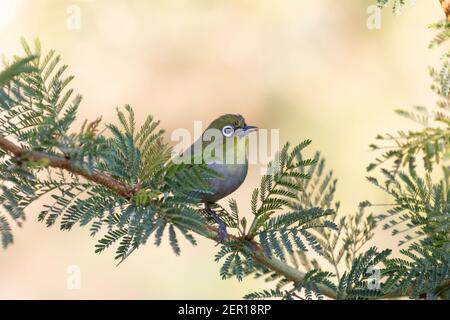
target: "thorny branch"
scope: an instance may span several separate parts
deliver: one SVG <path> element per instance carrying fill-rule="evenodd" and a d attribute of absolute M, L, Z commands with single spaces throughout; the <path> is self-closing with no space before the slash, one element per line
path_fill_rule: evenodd
<path fill-rule="evenodd" d="M 108 188 L 117 194 L 125 198 L 130 199 L 137 191 L 135 187 L 125 185 L 103 172 L 96 170 L 89 172 L 83 168 L 74 166 L 67 158 L 49 155 L 41 152 L 29 151 L 4 137 L 0 136 L 0 148 L 16 157 L 20 161 L 38 161 L 45 160 L 50 167 L 62 169 L 83 177 L 88 180 Z M 253 248 L 253 259 L 262 265 L 276 272 L 292 282 L 296 285 L 300 284 L 304 281 L 305 273 L 292 267 L 280 260 L 267 257 L 260 246 L 256 241 L 252 240 L 251 245 Z M 201 235 L 210 239 L 216 241 L 218 236 L 218 230 L 215 226 L 205 225 L 204 228 L 207 232 Z M 337 293 L 332 289 L 319 283 L 318 287 L 323 294 L 332 299 L 337 299 Z M 404 296 L 404 294 L 398 293 L 390 293 L 378 299 L 389 298 L 394 298 Z M 233 241 L 249 241 L 242 237 L 238 237 L 233 235 L 229 235 L 229 239 Z M 450 280 L 442 285 L 444 289 L 450 287 Z"/>

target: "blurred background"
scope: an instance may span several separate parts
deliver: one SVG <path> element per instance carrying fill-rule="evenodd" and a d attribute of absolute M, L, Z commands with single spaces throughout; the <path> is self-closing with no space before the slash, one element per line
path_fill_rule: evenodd
<path fill-rule="evenodd" d="M 388 200 L 365 180 L 365 168 L 376 156 L 368 147 L 377 133 L 412 128 L 413 124 L 395 115 L 393 110 L 417 105 L 430 105 L 436 100 L 429 88 L 428 66 L 438 62 L 440 52 L 427 49 L 433 34 L 426 26 L 443 17 L 438 1 L 416 1 L 394 19 L 389 9 L 382 12 L 380 30 L 370 30 L 367 26 L 369 0 L 282 0 L 207 0 L 128 0 L 0 0 L 0 54 L 10 57 L 14 54 L 22 55 L 19 39 L 21 35 L 30 41 L 39 36 L 45 50 L 56 49 L 76 78 L 71 85 L 85 97 L 79 112 L 79 122 L 101 116 L 105 122 L 115 121 L 115 107 L 132 104 L 139 120 L 152 113 L 169 133 L 176 128 L 193 129 L 193 121 L 202 120 L 206 124 L 223 113 L 241 113 L 251 123 L 263 128 L 280 129 L 280 142 L 290 141 L 294 144 L 308 138 L 313 140 L 311 151 L 320 150 L 338 179 L 337 199 L 342 203 L 341 214 L 352 214 L 363 199 L 382 204 Z M 157 248 L 150 244 L 140 249 L 119 267 L 115 267 L 113 249 L 99 255 L 94 254 L 96 239 L 90 238 L 88 230 L 77 228 L 68 233 L 37 223 L 38 205 L 28 209 L 28 221 L 22 228 L 14 228 L 15 242 L 7 251 L 0 251 L 0 299 L 24 298 L 29 299 L 217 299 L 241 298 L 246 293 L 271 287 L 260 280 L 220 280 L 219 265 L 212 260 L 217 248 L 212 241 L 201 239 L 195 248 L 182 241 L 182 256 L 176 257 L 167 245 Z M 232 197 L 237 199 L 241 212 L 249 212 L 250 194 L 261 178 L 259 167 L 251 167 L 246 182 Z M 373 243 L 380 247 L 397 248 L 397 240 L 380 229 Z M 72 266 L 78 266 L 81 273 L 81 288 L 69 289 L 67 285 Z"/>

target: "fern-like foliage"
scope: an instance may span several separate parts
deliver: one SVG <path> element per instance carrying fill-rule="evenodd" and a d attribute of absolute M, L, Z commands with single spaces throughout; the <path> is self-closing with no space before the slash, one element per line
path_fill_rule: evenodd
<path fill-rule="evenodd" d="M 401 131 L 394 135 L 390 134 L 380 135 L 376 138 L 383 142 L 382 146 L 372 145 L 373 150 L 389 149 L 384 154 L 368 167 L 368 171 L 380 168 L 381 178 L 372 176 L 368 180 L 391 196 L 394 203 L 387 212 L 378 216 L 379 220 L 383 222 L 384 229 L 391 231 L 394 236 L 400 236 L 401 258 L 388 259 L 384 261 L 385 267 L 381 272 L 386 280 L 383 290 L 385 294 L 403 294 L 415 299 L 432 299 L 441 298 L 448 299 L 449 265 L 450 240 L 449 185 L 448 157 L 449 153 L 450 125 L 450 71 L 448 51 L 442 55 L 442 66 L 438 69 L 430 68 L 430 75 L 433 81 L 431 88 L 439 98 L 434 108 L 415 107 L 413 111 L 397 111 L 401 115 L 419 124 L 422 129 L 405 132 Z M 438 22 L 430 27 L 438 32 L 430 45 L 431 49 L 440 46 L 448 41 L 450 28 L 448 22 Z M 439 166 L 443 167 L 441 173 L 435 169 Z"/>
<path fill-rule="evenodd" d="M 400 251 L 407 259 L 390 259 L 385 262 L 386 266 L 384 273 L 389 276 L 386 281 L 384 290 L 387 292 L 400 292 L 414 299 L 435 299 L 440 298 L 448 299 L 448 287 L 447 289 L 442 285 L 450 279 L 450 254 L 449 250 L 443 250 L 430 247 L 425 248 L 417 242 L 406 249 Z"/>
<path fill-rule="evenodd" d="M 449 67 L 445 64 L 440 72 L 430 71 L 434 81 L 433 88 L 440 97 L 438 113 L 424 115 L 425 109 L 417 108 L 419 114 L 401 113 L 423 124 L 425 129 L 417 132 L 399 133 L 399 137 L 389 136 L 384 140 L 394 141 L 395 146 L 370 168 L 380 167 L 390 160 L 394 161 L 394 168 L 382 168 L 383 180 L 373 177 L 368 179 L 393 197 L 396 205 L 385 214 L 376 218 L 368 210 L 372 204 L 363 201 L 355 214 L 339 213 L 340 203 L 334 200 L 337 182 L 332 172 L 325 169 L 325 162 L 318 152 L 311 158 L 303 156 L 311 141 L 307 140 L 291 148 L 289 144 L 285 144 L 251 196 L 251 217 L 244 214 L 236 201 L 231 199 L 227 207 L 215 203 L 212 208 L 225 222 L 231 232 L 215 256 L 215 260 L 221 263 L 220 274 L 224 280 L 235 276 L 239 281 L 250 274 L 274 283 L 274 289 L 247 295 L 249 299 L 281 298 L 286 299 L 322 299 L 326 296 L 341 299 L 363 299 L 378 298 L 398 292 L 417 298 L 448 297 L 449 233 L 449 171 L 444 167 L 444 179 L 437 183 L 431 178 L 433 167 L 446 161 L 449 119 L 446 115 L 449 103 Z M 75 131 L 76 115 L 82 99 L 69 86 L 74 76 L 66 76 L 66 67 L 54 50 L 43 55 L 40 42 L 35 40 L 33 48 L 23 39 L 25 58 L 15 58 L 0 74 L 0 203 L 3 209 L 0 215 L 0 234 L 3 246 L 7 248 L 13 241 L 13 222 L 20 227 L 25 220 L 25 210 L 36 201 L 42 199 L 43 205 L 37 217 L 48 227 L 59 225 L 60 230 L 70 230 L 75 226 L 87 226 L 92 236 L 99 236 L 94 252 L 99 253 L 115 247 L 116 259 L 122 261 L 134 250 L 150 242 L 158 246 L 167 240 L 175 254 L 180 254 L 180 237 L 196 245 L 194 234 L 215 238 L 214 220 L 200 206 L 202 194 L 210 193 L 208 179 L 221 176 L 204 165 L 177 164 L 170 161 L 171 149 L 163 138 L 164 132 L 150 115 L 139 124 L 131 106 L 117 109 L 117 123 L 102 124 L 101 119 L 83 122 L 80 129 Z M 402 244 L 411 241 L 410 247 L 402 251 L 406 259 L 389 259 L 390 250 L 364 249 L 371 239 L 378 221 L 385 221 L 385 228 L 405 235 Z M 416 169 L 418 154 L 423 158 L 426 172 L 423 176 Z M 383 266 L 378 277 L 374 288 L 372 270 Z M 4 145 L 10 143 L 21 150 L 13 152 Z M 440 125 L 430 128 L 429 119 Z M 111 182 L 115 185 L 100 183 L 98 179 Z"/>
<path fill-rule="evenodd" d="M 450 151 L 449 135 L 450 129 L 450 109 L 449 99 L 450 71 L 448 63 L 444 63 L 444 65 L 439 72 L 432 68 L 429 70 L 433 80 L 432 89 L 436 92 L 439 98 L 436 108 L 428 108 L 420 106 L 416 106 L 413 111 L 397 110 L 398 114 L 412 120 L 420 125 L 423 129 L 415 131 L 400 131 L 395 134 L 389 134 L 379 135 L 375 138 L 382 141 L 383 145 L 372 144 L 371 148 L 376 151 L 384 149 L 388 150 L 367 167 L 368 172 L 388 162 L 392 162 L 393 165 L 391 171 L 396 172 L 403 166 L 407 165 L 410 159 L 420 157 L 427 171 L 432 171 L 434 165 L 439 164 L 442 159 L 447 159 Z"/>
<path fill-rule="evenodd" d="M 196 209 L 199 192 L 209 192 L 205 178 L 218 175 L 201 166 L 174 165 L 170 163 L 170 149 L 162 138 L 164 131 L 158 128 L 159 122 L 148 116 L 141 127 L 137 126 L 132 108 L 128 106 L 117 111 L 120 127 L 110 123 L 99 133 L 100 119 L 84 123 L 78 133 L 68 132 L 74 123 L 77 109 L 82 99 L 68 87 L 73 77 L 64 75 L 68 66 L 60 65 L 60 58 L 53 50 L 43 56 L 40 43 L 36 40 L 33 51 L 24 39 L 22 45 L 29 58 L 15 61 L 1 74 L 2 84 L 0 110 L 0 131 L 3 137 L 11 137 L 18 141 L 25 150 L 43 152 L 49 155 L 69 160 L 73 167 L 90 172 L 103 171 L 116 180 L 139 190 L 129 199 L 113 194 L 108 188 L 80 178 L 76 175 L 48 167 L 48 162 L 30 162 L 24 153 L 23 159 L 11 157 L 4 152 L 0 152 L 1 189 L 0 202 L 12 220 L 21 225 L 25 218 L 24 210 L 33 202 L 44 196 L 49 196 L 54 200 L 49 204 L 45 204 L 37 217 L 51 227 L 59 220 L 61 230 L 70 230 L 74 225 L 89 226 L 92 236 L 105 232 L 96 246 L 96 252 L 100 252 L 117 243 L 116 258 L 121 260 L 130 250 L 147 242 L 150 236 L 155 235 L 155 245 L 161 244 L 163 235 L 167 232 L 170 244 L 177 255 L 180 251 L 178 237 L 181 235 L 195 245 L 191 231 L 204 232 L 204 219 Z M 4 247 L 13 241 L 10 224 L 5 216 L 1 216 L 0 227 Z"/>
<path fill-rule="evenodd" d="M 267 175 L 262 178 L 261 186 L 253 191 L 251 207 L 254 219 L 247 234 L 257 238 L 264 255 L 276 259 L 280 259 L 305 272 L 304 281 L 295 283 L 251 260 L 251 264 L 247 263 L 248 252 L 252 250 L 250 242 L 247 246 L 237 246 L 233 243 L 228 243 L 222 247 L 217 256 L 217 261 L 224 259 L 222 270 L 227 270 L 226 277 L 235 276 L 239 279 L 246 275 L 253 275 L 258 278 L 263 277 L 268 281 L 276 281 L 274 290 L 255 292 L 244 296 L 249 299 L 277 298 L 288 299 L 324 299 L 322 291 L 325 287 L 331 291 L 338 292 L 338 286 L 342 281 L 340 273 L 346 264 L 347 270 L 358 267 L 360 271 L 369 268 L 371 259 L 363 265 L 357 263 L 356 258 L 363 247 L 372 237 L 376 223 L 372 215 L 365 212 L 370 203 L 362 203 L 356 214 L 338 217 L 339 203 L 333 200 L 337 182 L 332 172 L 325 169 L 325 162 L 317 152 L 313 158 L 306 158 L 301 154 L 310 141 L 306 141 L 291 149 L 286 144 L 279 153 L 279 162 L 269 165 L 269 171 L 274 175 Z M 363 297 L 362 292 L 359 297 L 346 287 L 361 290 L 365 280 L 346 277 L 347 282 L 339 298 L 351 299 Z M 328 268 L 318 261 L 318 257 L 329 263 Z M 366 299 L 371 295 L 366 291 Z M 385 254 L 375 262 L 381 261 Z M 372 254 L 373 248 L 366 255 Z M 241 267 L 236 267 L 239 262 Z M 376 292 L 381 296 L 381 291 Z"/>
<path fill-rule="evenodd" d="M 447 55 L 443 54 L 443 65 L 439 68 L 430 68 L 429 72 L 432 79 L 432 83 L 431 88 L 436 95 L 438 99 L 435 107 L 415 106 L 412 111 L 406 110 L 396 110 L 398 114 L 411 120 L 419 125 L 422 129 L 406 132 L 400 131 L 395 134 L 379 134 L 376 139 L 382 142 L 381 146 L 372 143 L 371 148 L 376 151 L 381 150 L 388 150 L 367 167 L 369 171 L 379 166 L 391 161 L 393 162 L 392 172 L 398 170 L 403 166 L 407 165 L 410 157 L 415 157 L 420 156 L 424 163 L 425 168 L 428 172 L 433 170 L 433 165 L 438 164 L 443 160 L 447 160 L 450 152 L 449 142 L 450 122 L 450 67 Z M 431 42 L 430 47 L 436 47 L 441 45 L 448 40 L 448 35 L 450 32 L 450 25 L 446 22 L 438 22 L 431 27 L 438 30 L 438 34 L 435 39 Z"/>
<path fill-rule="evenodd" d="M 226 278 L 234 275 L 239 279 L 254 272 L 263 273 L 267 271 L 249 258 L 252 251 L 251 239 L 257 238 L 262 249 L 267 257 L 274 257 L 285 261 L 295 259 L 298 253 L 307 251 L 311 249 L 322 255 L 322 249 L 316 236 L 310 231 L 321 228 L 336 229 L 335 224 L 326 218 L 336 213 L 331 209 L 322 209 L 318 207 L 301 207 L 301 192 L 304 182 L 310 179 L 309 168 L 318 162 L 314 159 L 302 159 L 301 151 L 310 144 L 309 139 L 289 150 L 289 144 L 284 145 L 277 158 L 279 161 L 269 164 L 268 170 L 269 174 L 262 177 L 260 187 L 253 191 L 251 209 L 254 217 L 247 233 L 246 230 L 247 222 L 245 218 L 239 219 L 238 209 L 235 200 L 230 202 L 230 213 L 221 215 L 226 216 L 232 221 L 228 224 L 239 229 L 242 236 L 248 240 L 246 246 L 238 246 L 233 242 L 226 243 L 221 249 L 216 257 L 217 262 L 225 257 L 221 270 L 222 277 Z"/>
<path fill-rule="evenodd" d="M 383 185 L 374 177 L 369 177 L 370 181 L 392 196 L 396 204 L 384 214 L 378 217 L 384 221 L 384 229 L 391 229 L 394 235 L 403 234 L 400 245 L 410 241 L 421 240 L 428 245 L 435 247 L 444 247 L 445 250 L 450 250 L 450 217 L 448 210 L 450 203 L 448 198 L 449 194 L 448 185 L 448 172 L 445 176 L 446 179 L 434 184 L 431 177 L 428 173 L 423 179 L 419 176 L 415 169 L 413 159 L 411 159 L 408 172 L 400 172 L 396 175 L 391 174 L 388 170 L 381 170 L 384 174 L 385 178 Z"/>
<path fill-rule="evenodd" d="M 265 290 L 261 292 L 256 292 L 248 294 L 243 298 L 254 300 L 273 298 L 287 300 L 314 300 L 312 299 L 322 300 L 324 297 L 320 288 L 319 285 L 328 287 L 332 290 L 336 291 L 337 289 L 336 285 L 329 279 L 334 276 L 332 273 L 315 270 L 311 270 L 305 274 L 305 277 L 303 282 L 293 287 L 292 289 L 288 290 L 273 289 L 269 291 Z"/>
<path fill-rule="evenodd" d="M 436 184 L 427 173 L 424 178 L 420 177 L 414 165 L 414 159 L 410 158 L 408 172 L 401 171 L 394 175 L 386 169 L 382 170 L 386 180 L 381 185 L 377 178 L 369 177 L 370 181 L 392 196 L 396 204 L 384 214 L 379 215 L 379 219 L 384 222 L 384 229 L 390 229 L 393 235 L 401 235 L 399 246 L 410 245 L 399 252 L 406 258 L 398 258 L 385 261 L 386 268 L 382 272 L 387 278 L 384 293 L 397 292 L 409 296 L 414 299 L 435 299 L 439 297 L 448 298 L 448 289 L 442 289 L 443 283 L 448 282 L 450 278 L 449 266 L 450 248 L 450 226 L 448 178 L 448 169 L 444 168 L 444 178 Z"/>
<path fill-rule="evenodd" d="M 377 3 L 380 8 L 391 7 L 394 14 L 396 14 L 400 13 L 401 9 L 406 5 L 407 1 L 408 0 L 377 0 Z"/>
<path fill-rule="evenodd" d="M 337 214 L 327 217 L 337 227 L 333 228 L 314 228 L 313 232 L 316 236 L 317 241 L 323 249 L 322 256 L 328 262 L 332 269 L 336 274 L 338 281 L 340 278 L 340 270 L 344 260 L 346 268 L 350 268 L 352 261 L 367 242 L 371 240 L 376 224 L 373 215 L 366 212 L 371 203 L 365 202 L 361 203 L 356 213 L 350 214 L 339 215 L 340 203 L 334 200 L 334 195 L 336 190 L 337 180 L 333 176 L 333 172 L 325 170 L 325 161 L 318 152 L 314 157 L 316 163 L 310 167 L 308 174 L 311 178 L 303 183 L 302 190 L 299 195 L 300 205 L 301 208 L 321 207 L 334 210 Z M 300 264 L 308 271 L 315 269 L 320 269 L 318 261 L 313 257 L 307 255 L 303 252 L 300 252 Z"/>
<path fill-rule="evenodd" d="M 352 265 L 349 271 L 344 273 L 338 285 L 338 298 L 342 297 L 348 299 L 367 299 L 382 296 L 383 294 L 381 278 L 377 278 L 376 268 L 379 268 L 379 264 L 385 261 L 392 251 L 388 249 L 381 252 L 378 252 L 376 248 L 372 247 L 363 254 L 359 255 L 353 260 Z"/>
<path fill-rule="evenodd" d="M 430 43 L 429 47 L 432 48 L 436 48 L 443 45 L 445 43 L 450 39 L 450 25 L 448 21 L 444 20 L 445 21 L 441 21 L 431 24 L 429 28 L 433 30 L 437 33 L 433 39 Z M 448 51 L 444 53 L 442 57 L 444 60 L 449 58 L 450 56 L 450 51 L 449 53 Z"/>

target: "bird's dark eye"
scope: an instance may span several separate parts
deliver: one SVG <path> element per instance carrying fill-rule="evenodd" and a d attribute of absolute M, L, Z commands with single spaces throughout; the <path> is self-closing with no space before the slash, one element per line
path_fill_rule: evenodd
<path fill-rule="evenodd" d="M 234 133 L 234 128 L 232 126 L 228 125 L 228 126 L 223 127 L 222 132 L 225 137 L 231 137 Z"/>

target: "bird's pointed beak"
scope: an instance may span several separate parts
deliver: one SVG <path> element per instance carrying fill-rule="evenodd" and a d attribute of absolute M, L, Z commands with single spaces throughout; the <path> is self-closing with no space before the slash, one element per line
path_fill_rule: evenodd
<path fill-rule="evenodd" d="M 248 134 L 254 131 L 258 130 L 258 127 L 254 126 L 250 126 L 246 125 L 248 126 L 243 127 L 243 131 L 246 133 L 244 134 Z"/>
<path fill-rule="evenodd" d="M 245 126 L 240 128 L 239 128 L 236 134 L 239 137 L 246 137 L 252 132 L 257 130 L 258 128 L 255 126 Z"/>

